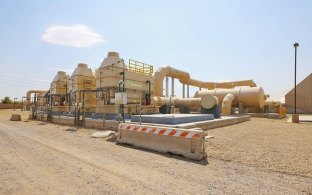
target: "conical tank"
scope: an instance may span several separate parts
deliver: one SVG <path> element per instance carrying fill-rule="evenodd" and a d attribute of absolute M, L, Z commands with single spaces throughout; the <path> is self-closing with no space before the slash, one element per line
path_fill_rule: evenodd
<path fill-rule="evenodd" d="M 119 57 L 119 53 L 115 52 L 108 52 L 107 56 L 102 62 L 100 67 L 98 68 L 100 69 L 106 67 L 113 66 L 115 67 L 128 69 L 126 65 L 124 63 L 122 59 L 122 58 Z"/>
<path fill-rule="evenodd" d="M 87 67 L 89 66 L 88 65 L 84 63 L 79 63 L 77 67 L 72 74 L 71 77 L 77 76 L 81 76 L 94 77 L 94 76 L 91 69 Z"/>
<path fill-rule="evenodd" d="M 70 87 L 72 91 L 78 91 L 88 89 L 95 89 L 95 77 L 93 74 L 91 69 L 87 67 L 89 66 L 88 65 L 84 63 L 79 63 L 77 66 L 77 67 L 72 74 L 69 83 Z"/>
<path fill-rule="evenodd" d="M 56 76 L 54 78 L 51 84 L 51 93 L 54 94 L 66 94 L 67 89 L 66 89 L 68 78 L 68 74 L 67 76 L 66 72 L 62 71 L 58 71 Z"/>
<path fill-rule="evenodd" d="M 67 76 L 66 73 L 67 72 L 62 71 L 58 71 L 56 76 L 54 78 L 52 82 L 60 81 L 65 80 Z"/>

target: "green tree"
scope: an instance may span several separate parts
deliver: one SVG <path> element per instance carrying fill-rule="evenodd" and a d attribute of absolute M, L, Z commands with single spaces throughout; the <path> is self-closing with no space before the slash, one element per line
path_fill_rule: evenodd
<path fill-rule="evenodd" d="M 6 96 L 5 98 L 1 100 L 1 103 L 4 104 L 11 104 L 14 102 L 9 98 L 11 97 Z"/>

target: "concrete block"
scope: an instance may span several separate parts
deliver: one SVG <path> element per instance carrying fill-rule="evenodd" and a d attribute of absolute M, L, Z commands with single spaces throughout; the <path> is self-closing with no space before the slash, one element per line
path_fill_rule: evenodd
<path fill-rule="evenodd" d="M 13 121 L 21 121 L 21 115 L 19 114 L 12 114 L 10 120 Z"/>
<path fill-rule="evenodd" d="M 147 149 L 163 153 L 169 153 L 178 154 L 190 159 L 199 160 L 207 157 L 205 149 L 204 132 L 199 130 L 179 129 L 177 128 L 159 127 L 143 125 L 120 123 L 118 127 L 118 132 L 117 143 L 123 144 L 127 144 L 131 145 L 135 147 Z"/>
<path fill-rule="evenodd" d="M 95 119 L 85 119 L 85 126 L 91 128 L 104 128 L 105 126 L 105 120 Z"/>
<path fill-rule="evenodd" d="M 299 114 L 292 114 L 292 123 L 299 123 Z"/>
<path fill-rule="evenodd" d="M 73 117 L 61 116 L 53 116 L 52 118 L 52 122 L 66 125 L 74 125 L 74 119 Z"/>
<path fill-rule="evenodd" d="M 105 129 L 113 130 L 117 131 L 118 130 L 118 126 L 119 122 L 118 121 L 110 120 L 106 120 L 105 125 Z"/>

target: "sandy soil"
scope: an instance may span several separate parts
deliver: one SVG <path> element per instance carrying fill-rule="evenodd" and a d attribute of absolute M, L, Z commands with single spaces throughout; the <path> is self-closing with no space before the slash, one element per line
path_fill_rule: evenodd
<path fill-rule="evenodd" d="M 298 124 L 285 122 L 288 120 L 287 119 L 281 120 L 271 119 L 251 118 L 251 121 L 227 127 L 210 130 L 208 133 L 214 135 L 215 139 L 209 140 L 208 147 L 208 152 L 210 158 L 233 162 L 249 166 L 258 167 L 266 170 L 270 170 L 290 174 L 304 176 L 312 178 L 312 123 L 306 123 Z"/>
<path fill-rule="evenodd" d="M 208 140 L 207 148 L 209 152 L 208 160 L 196 161 L 191 161 L 175 155 L 166 155 L 119 145 L 102 139 L 89 138 L 89 135 L 95 130 L 81 129 L 71 132 L 69 127 L 35 121 L 25 122 L 17 122 L 9 121 L 10 111 L 0 111 L 0 194 L 89 194 L 218 194 L 222 193 L 235 194 L 312 194 L 311 157 L 312 125 L 291 124 L 281 121 L 273 121 L 266 119 L 257 119 L 233 126 L 215 129 L 208 132 L 216 137 Z"/>

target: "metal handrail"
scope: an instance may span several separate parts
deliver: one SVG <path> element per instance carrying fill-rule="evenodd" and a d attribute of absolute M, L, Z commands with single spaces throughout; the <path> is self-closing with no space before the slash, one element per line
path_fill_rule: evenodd
<path fill-rule="evenodd" d="M 135 72 L 141 74 L 152 75 L 153 73 L 153 66 L 151 65 L 140 62 L 130 59 L 129 58 L 128 70 L 131 72 Z"/>

